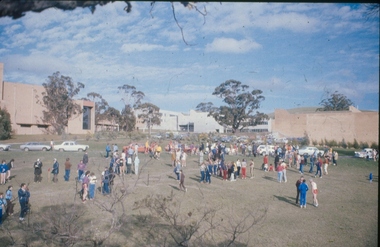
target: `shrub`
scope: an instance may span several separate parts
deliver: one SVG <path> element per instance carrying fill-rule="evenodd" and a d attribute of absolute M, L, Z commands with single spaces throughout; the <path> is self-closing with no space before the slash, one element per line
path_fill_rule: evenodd
<path fill-rule="evenodd" d="M 370 147 L 369 146 L 367 142 L 360 142 L 360 148 L 362 149 Z"/>
<path fill-rule="evenodd" d="M 11 137 L 12 129 L 11 125 L 10 116 L 9 112 L 5 109 L 1 109 L 0 107 L 0 140 L 10 139 Z"/>
<path fill-rule="evenodd" d="M 312 142 L 313 146 L 317 146 L 318 145 L 318 141 L 314 140 Z"/>
<path fill-rule="evenodd" d="M 374 142 L 373 141 L 370 147 L 373 149 L 377 149 L 376 150 L 378 149 L 378 144 Z"/>
<path fill-rule="evenodd" d="M 353 143 L 349 142 L 347 142 L 347 146 L 349 149 L 353 148 Z"/>
<path fill-rule="evenodd" d="M 356 139 L 355 137 L 353 145 L 354 150 L 355 149 L 359 149 L 359 144 Z"/>
<path fill-rule="evenodd" d="M 348 145 L 347 144 L 344 138 L 343 138 L 340 144 L 341 147 L 345 149 L 346 149 Z"/>

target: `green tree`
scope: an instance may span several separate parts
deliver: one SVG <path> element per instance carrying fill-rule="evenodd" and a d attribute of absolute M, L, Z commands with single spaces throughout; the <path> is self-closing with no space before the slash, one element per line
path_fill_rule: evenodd
<path fill-rule="evenodd" d="M 317 111 L 345 111 L 349 110 L 349 106 L 353 105 L 353 102 L 344 95 L 339 93 L 337 92 L 339 91 L 335 91 L 331 96 L 329 92 L 327 92 L 327 98 L 323 99 L 319 104 L 323 107 L 317 109 Z"/>
<path fill-rule="evenodd" d="M 157 106 L 151 103 L 143 103 L 137 108 L 135 108 L 141 111 L 141 112 L 142 113 L 138 114 L 138 118 L 142 119 L 143 123 L 146 123 L 149 130 L 149 135 L 150 133 L 151 127 L 154 125 L 160 125 L 161 123 L 161 119 L 160 108 Z"/>
<path fill-rule="evenodd" d="M 196 110 L 207 112 L 221 125 L 231 127 L 234 134 L 238 129 L 242 130 L 246 126 L 254 125 L 267 118 L 265 114 L 255 111 L 260 108 L 260 103 L 266 98 L 260 94 L 262 94 L 262 90 L 255 89 L 249 92 L 249 86 L 243 84 L 239 81 L 233 80 L 228 80 L 217 87 L 212 94 L 222 99 L 226 105 L 215 107 L 211 102 L 198 104 Z"/>
<path fill-rule="evenodd" d="M 8 111 L 4 108 L 5 109 L 0 108 L 0 140 L 4 140 L 9 139 L 11 138 L 12 128 L 11 124 L 10 115 Z"/>
<path fill-rule="evenodd" d="M 141 91 L 137 91 L 135 86 L 127 85 L 129 84 L 124 84 L 123 86 L 119 86 L 118 89 L 118 93 L 121 94 L 122 98 L 120 99 L 124 102 L 124 107 L 121 112 L 121 116 L 119 126 L 125 131 L 132 131 L 135 127 L 136 117 L 134 113 L 134 109 L 139 107 L 143 98 L 145 97 L 145 94 Z"/>
<path fill-rule="evenodd" d="M 41 104 L 47 109 L 43 111 L 43 115 L 42 119 L 44 123 L 49 123 L 52 127 L 50 131 L 59 135 L 65 133 L 65 127 L 67 127 L 69 119 L 73 118 L 73 117 L 82 112 L 81 105 L 74 103 L 74 97 L 79 93 L 81 89 L 85 87 L 83 83 L 77 82 L 78 83 L 73 82 L 72 78 L 65 76 L 61 75 L 60 72 L 56 72 L 51 76 L 49 76 L 47 82 L 42 84 L 46 91 L 42 93 L 42 101 L 37 97 L 37 103 Z"/>

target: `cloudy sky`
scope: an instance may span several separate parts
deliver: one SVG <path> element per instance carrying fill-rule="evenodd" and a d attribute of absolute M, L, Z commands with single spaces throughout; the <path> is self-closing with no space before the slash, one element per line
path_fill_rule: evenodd
<path fill-rule="evenodd" d="M 222 101 L 211 94 L 216 87 L 229 79 L 238 80 L 254 89 L 261 89 L 266 99 L 261 105 L 260 111 L 267 113 L 273 112 L 275 108 L 289 108 L 315 106 L 330 92 L 337 91 L 347 96 L 362 110 L 379 110 L 379 17 L 367 18 L 364 14 L 364 5 L 345 4 L 255 3 L 197 3 L 197 9 L 208 12 L 206 16 L 175 3 L 176 17 L 183 30 L 186 43 L 182 40 L 181 31 L 174 19 L 170 2 L 157 2 L 152 9 L 149 2 L 132 2 L 132 13 L 127 13 L 123 10 L 126 5 L 123 1 L 98 7 L 93 15 L 89 9 L 78 8 L 73 11 L 49 9 L 39 13 L 28 13 L 20 19 L 0 18 L 0 62 L 4 63 L 4 81 L 34 84 L 41 84 L 56 71 L 86 85 L 78 97 L 84 97 L 91 92 L 99 93 L 114 107 L 121 110 L 123 104 L 117 88 L 125 84 L 132 85 L 146 94 L 144 101 L 152 103 L 165 110 L 188 112 L 202 102 L 212 102 L 217 105 Z"/>

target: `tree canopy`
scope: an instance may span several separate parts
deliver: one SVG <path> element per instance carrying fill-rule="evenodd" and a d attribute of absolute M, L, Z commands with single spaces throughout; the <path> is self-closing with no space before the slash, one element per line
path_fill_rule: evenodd
<path fill-rule="evenodd" d="M 153 125 L 160 125 L 161 123 L 161 114 L 159 113 L 160 109 L 159 107 L 151 103 L 142 103 L 137 109 L 141 111 L 141 112 L 138 116 L 138 118 L 142 119 L 143 123 L 146 123 L 149 130 L 150 130 Z"/>
<path fill-rule="evenodd" d="M 345 111 L 349 110 L 349 106 L 353 105 L 354 103 L 344 95 L 339 93 L 337 92 L 339 91 L 336 91 L 330 95 L 330 93 L 327 94 L 329 95 L 318 104 L 322 106 L 322 107 L 317 109 L 317 111 Z"/>
<path fill-rule="evenodd" d="M 216 120 L 220 125 L 231 127 L 234 133 L 239 129 L 241 130 L 245 127 L 256 124 L 263 119 L 268 118 L 265 114 L 255 111 L 260 108 L 260 103 L 266 98 L 262 95 L 262 91 L 257 89 L 250 91 L 248 85 L 243 85 L 240 81 L 232 80 L 228 80 L 217 87 L 212 94 L 222 99 L 226 105 L 218 107 L 214 106 L 211 102 L 197 104 L 196 110 L 206 112 Z"/>
<path fill-rule="evenodd" d="M 42 118 L 43 122 L 49 123 L 53 129 L 49 130 L 53 133 L 60 134 L 64 133 L 65 129 L 68 125 L 69 119 L 82 112 L 81 105 L 74 103 L 74 97 L 79 93 L 81 89 L 85 87 L 83 83 L 77 82 L 78 83 L 73 82 L 72 78 L 65 76 L 61 75 L 60 72 L 56 72 L 51 76 L 49 76 L 47 82 L 42 84 L 46 91 L 42 93 L 42 101 L 37 97 L 37 103 L 41 104 L 47 109 L 43 111 L 43 116 Z"/>
<path fill-rule="evenodd" d="M 4 140 L 9 139 L 11 138 L 12 128 L 11 124 L 10 115 L 8 111 L 7 111 L 5 107 L 4 109 L 0 108 L 0 140 Z"/>

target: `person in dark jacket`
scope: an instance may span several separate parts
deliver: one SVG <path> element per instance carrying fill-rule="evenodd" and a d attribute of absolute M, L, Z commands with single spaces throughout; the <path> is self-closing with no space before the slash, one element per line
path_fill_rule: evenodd
<path fill-rule="evenodd" d="M 39 160 L 41 159 L 37 159 L 37 160 L 34 164 L 34 180 L 35 184 L 36 182 L 40 183 L 42 178 L 41 177 L 42 171 L 42 167 L 43 165 L 41 161 Z"/>
<path fill-rule="evenodd" d="M 52 172 L 51 172 L 53 175 L 53 182 L 56 183 L 58 182 L 59 166 L 59 164 L 56 158 L 54 158 L 54 162 Z"/>

